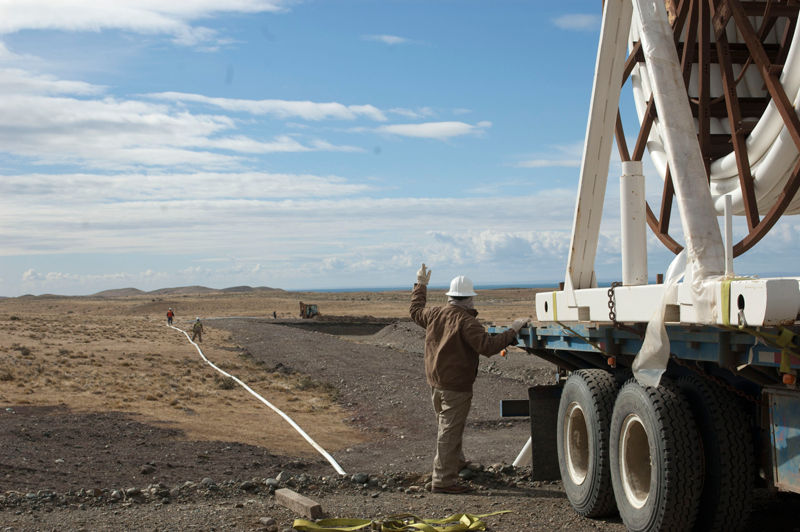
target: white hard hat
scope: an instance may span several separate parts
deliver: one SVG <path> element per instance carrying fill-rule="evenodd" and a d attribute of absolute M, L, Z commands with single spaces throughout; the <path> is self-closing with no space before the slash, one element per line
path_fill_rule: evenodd
<path fill-rule="evenodd" d="M 200 318 L 198 317 L 197 316 L 196 321 L 200 321 Z"/>
<path fill-rule="evenodd" d="M 450 284 L 450 290 L 444 295 L 459 297 L 469 297 L 477 295 L 473 288 L 473 282 L 468 278 L 464 276 L 458 276 L 453 278 Z"/>

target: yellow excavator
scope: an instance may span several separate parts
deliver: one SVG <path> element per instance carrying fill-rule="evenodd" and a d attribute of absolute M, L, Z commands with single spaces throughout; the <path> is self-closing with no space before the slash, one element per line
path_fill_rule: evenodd
<path fill-rule="evenodd" d="M 318 308 L 316 304 L 306 304 L 301 301 L 300 303 L 300 318 L 307 319 L 315 317 L 319 315 Z"/>

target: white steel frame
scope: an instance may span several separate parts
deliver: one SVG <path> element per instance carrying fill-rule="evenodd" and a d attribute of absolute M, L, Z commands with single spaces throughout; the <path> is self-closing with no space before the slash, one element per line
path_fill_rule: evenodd
<path fill-rule="evenodd" d="M 642 259 L 641 235 L 644 230 L 644 194 L 635 181 L 630 185 L 622 184 L 623 200 L 623 261 L 625 265 L 624 285 L 614 290 L 616 320 L 623 322 L 647 322 L 666 304 L 666 321 L 682 323 L 772 325 L 794 322 L 800 309 L 800 288 L 797 278 L 760 279 L 738 279 L 733 276 L 729 251 L 723 243 L 711 195 L 705 177 L 705 171 L 671 30 L 663 3 L 644 0 L 605 0 L 588 123 L 586 131 L 572 235 L 563 291 L 539 293 L 535 300 L 538 321 L 577 321 L 610 322 L 608 288 L 598 288 L 594 267 L 623 72 L 632 15 L 638 18 L 647 69 L 659 118 L 659 125 L 675 188 L 675 194 L 684 232 L 686 260 L 686 279 L 662 302 L 666 285 L 641 285 L 642 274 L 647 277 L 646 250 Z M 622 173 L 635 174 L 630 167 Z"/>

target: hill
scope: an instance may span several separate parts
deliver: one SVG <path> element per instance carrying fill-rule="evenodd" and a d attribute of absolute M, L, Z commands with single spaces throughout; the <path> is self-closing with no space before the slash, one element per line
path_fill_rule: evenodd
<path fill-rule="evenodd" d="M 244 293 L 267 292 L 285 292 L 285 290 L 268 287 L 263 287 L 237 286 L 220 289 L 215 289 L 197 285 L 191 286 L 162 288 L 147 292 L 132 287 L 126 288 L 105 290 L 92 295 L 92 297 L 111 298 L 138 296 L 142 295 L 163 296 L 194 295 L 203 295 L 219 293 Z"/>
<path fill-rule="evenodd" d="M 142 295 L 146 293 L 141 290 L 131 287 L 127 288 L 113 289 L 102 291 L 93 295 L 99 297 L 127 297 L 131 296 Z"/>
<path fill-rule="evenodd" d="M 175 295 L 198 294 L 210 294 L 218 291 L 219 290 L 197 285 L 193 285 L 191 286 L 164 288 L 155 290 L 145 293 L 149 295 Z"/>

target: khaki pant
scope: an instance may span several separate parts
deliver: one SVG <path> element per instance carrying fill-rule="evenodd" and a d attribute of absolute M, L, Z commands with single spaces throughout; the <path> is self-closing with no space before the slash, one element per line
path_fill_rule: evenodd
<path fill-rule="evenodd" d="M 436 453 L 434 460 L 432 478 L 432 486 L 437 487 L 451 486 L 457 482 L 459 472 L 466 462 L 463 451 L 462 444 L 463 433 L 467 417 L 471 406 L 472 392 L 457 392 L 432 388 L 432 403 L 437 416 L 438 426 Z"/>

